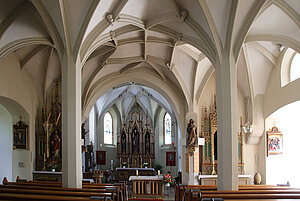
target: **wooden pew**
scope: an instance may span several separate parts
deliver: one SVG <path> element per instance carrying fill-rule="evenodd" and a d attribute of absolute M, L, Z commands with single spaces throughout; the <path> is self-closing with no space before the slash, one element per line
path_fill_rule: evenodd
<path fill-rule="evenodd" d="M 259 185 L 239 186 L 239 191 L 217 191 L 217 186 L 194 185 L 190 185 L 188 186 L 176 186 L 175 197 L 175 201 L 181 201 L 183 197 L 187 200 L 199 200 L 197 193 L 191 192 L 197 190 L 201 192 L 202 198 L 213 198 L 236 199 L 242 199 L 240 198 L 247 199 L 296 199 L 300 198 L 300 188 L 280 187 L 273 185 Z"/>
<path fill-rule="evenodd" d="M 22 185 L 14 185 L 10 184 L 12 185 L 0 185 L 0 191 L 1 189 L 1 188 L 18 189 L 24 189 L 39 190 L 43 190 L 61 191 L 65 191 L 82 192 L 97 193 L 97 196 L 102 196 L 107 197 L 109 196 L 102 194 L 105 193 L 111 193 L 111 195 L 112 199 L 118 201 L 122 201 L 121 197 L 117 195 L 119 194 L 118 193 L 116 189 L 83 189 L 71 188 L 53 187 L 38 186 Z"/>
<path fill-rule="evenodd" d="M 120 184 L 114 185 L 116 184 L 101 184 L 85 183 L 82 185 L 83 189 L 73 188 L 62 188 L 62 183 L 60 182 L 35 181 L 22 180 L 18 179 L 17 182 L 8 182 L 8 181 L 4 179 L 3 182 L 5 186 L 12 186 L 12 188 L 18 186 L 18 188 L 31 189 L 49 189 L 64 191 L 88 192 L 107 193 L 112 193 L 112 196 L 111 196 L 113 200 L 122 201 L 126 199 L 123 195 L 123 192 L 125 188 L 124 185 Z"/>

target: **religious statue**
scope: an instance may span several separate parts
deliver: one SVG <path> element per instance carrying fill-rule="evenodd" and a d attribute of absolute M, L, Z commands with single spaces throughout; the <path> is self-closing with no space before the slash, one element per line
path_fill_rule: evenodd
<path fill-rule="evenodd" d="M 126 135 L 124 131 L 123 132 L 121 136 L 121 153 L 126 153 Z"/>
<path fill-rule="evenodd" d="M 150 154 L 150 136 L 148 131 L 145 136 L 145 152 L 146 154 Z"/>
<path fill-rule="evenodd" d="M 139 142 L 139 138 L 137 128 L 134 128 L 132 134 L 132 147 L 133 153 L 138 153 Z"/>
<path fill-rule="evenodd" d="M 196 140 L 197 136 L 197 130 L 195 122 L 193 119 L 190 119 L 187 129 L 187 144 L 188 146 L 195 145 Z"/>
<path fill-rule="evenodd" d="M 50 144 L 51 156 L 53 157 L 60 158 L 61 154 L 61 138 L 60 131 L 57 129 L 51 134 L 50 139 Z"/>

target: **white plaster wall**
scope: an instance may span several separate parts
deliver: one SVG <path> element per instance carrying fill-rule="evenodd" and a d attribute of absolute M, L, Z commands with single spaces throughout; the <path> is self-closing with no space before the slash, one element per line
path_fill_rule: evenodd
<path fill-rule="evenodd" d="M 14 173 L 13 178 L 17 175 L 21 177 L 31 179 L 32 177 L 31 170 L 35 169 L 34 168 L 35 160 L 35 154 L 30 154 L 35 152 L 35 119 L 38 102 L 38 98 L 32 80 L 29 75 L 24 72 L 20 67 L 19 59 L 13 52 L 0 61 L 0 96 L 6 97 L 16 102 L 21 105 L 29 116 L 25 121 L 29 126 L 28 130 L 29 134 L 29 150 L 26 150 L 13 152 L 13 167 L 18 162 L 26 161 L 25 168 L 21 169 L 14 169 Z M 18 115 L 12 117 L 13 124 L 17 122 Z"/>
<path fill-rule="evenodd" d="M 5 176 L 9 181 L 12 181 L 13 177 L 12 170 L 12 150 L 13 140 L 12 121 L 12 117 L 8 111 L 0 104 L 0 153 L 0 157 L 2 162 L 0 164 L 0 176 L 1 182 Z"/>

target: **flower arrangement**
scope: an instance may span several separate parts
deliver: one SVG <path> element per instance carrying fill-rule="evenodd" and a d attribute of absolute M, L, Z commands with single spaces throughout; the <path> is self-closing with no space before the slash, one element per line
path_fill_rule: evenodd
<path fill-rule="evenodd" d="M 163 174 L 163 179 L 164 183 L 173 184 L 174 182 L 174 176 L 173 178 L 171 173 L 167 173 L 169 174 Z"/>
<path fill-rule="evenodd" d="M 56 160 L 50 160 L 48 163 L 48 168 L 51 169 L 56 169 L 58 165 Z"/>

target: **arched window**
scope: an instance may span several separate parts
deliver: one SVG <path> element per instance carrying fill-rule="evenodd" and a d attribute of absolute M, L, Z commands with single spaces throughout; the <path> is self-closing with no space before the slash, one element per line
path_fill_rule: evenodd
<path fill-rule="evenodd" d="M 299 78 L 300 78 L 300 54 L 298 53 L 297 52 L 293 59 L 291 64 L 290 73 L 290 82 L 291 82 Z"/>
<path fill-rule="evenodd" d="M 111 115 L 108 111 L 104 116 L 104 144 L 113 144 L 113 120 Z"/>
<path fill-rule="evenodd" d="M 172 143 L 171 134 L 171 115 L 170 117 L 169 113 L 166 113 L 164 117 L 164 144 L 168 145 Z"/>

